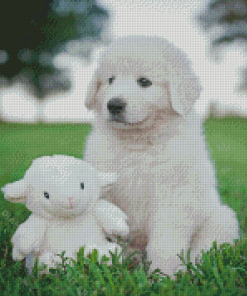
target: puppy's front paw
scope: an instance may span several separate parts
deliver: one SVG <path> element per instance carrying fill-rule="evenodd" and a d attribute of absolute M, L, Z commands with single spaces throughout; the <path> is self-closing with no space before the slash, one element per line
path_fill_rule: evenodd
<path fill-rule="evenodd" d="M 46 252 L 46 253 L 41 256 L 40 255 L 39 262 L 40 265 L 43 264 L 47 265 L 47 268 L 56 268 L 58 264 L 62 262 L 60 257 L 55 254 L 51 252 Z"/>
<path fill-rule="evenodd" d="M 14 247 L 12 251 L 12 254 L 13 260 L 20 261 L 24 259 L 25 257 L 23 253 L 21 252 L 19 248 L 15 247 Z"/>
<path fill-rule="evenodd" d="M 118 256 L 122 251 L 122 248 L 120 246 L 115 243 L 108 243 L 107 246 L 107 256 L 110 256 L 110 250 L 114 255 L 115 253 L 116 249 L 117 251 Z M 120 257 L 120 263 L 122 263 L 122 257 Z M 110 264 L 111 264 L 111 260 L 110 262 L 107 263 Z"/>

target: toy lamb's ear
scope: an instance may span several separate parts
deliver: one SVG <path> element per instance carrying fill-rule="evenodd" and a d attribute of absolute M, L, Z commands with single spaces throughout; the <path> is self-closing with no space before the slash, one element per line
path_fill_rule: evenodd
<path fill-rule="evenodd" d="M 107 173 L 99 172 L 100 187 L 101 185 L 102 187 L 107 185 L 115 183 L 117 180 L 117 174 L 113 173 Z"/>
<path fill-rule="evenodd" d="M 27 195 L 28 187 L 26 183 L 27 182 L 23 179 L 20 180 L 12 183 L 10 183 L 1 188 L 2 192 L 3 191 L 5 199 L 9 200 L 10 202 L 19 203 L 26 203 L 26 199 Z"/>
<path fill-rule="evenodd" d="M 96 95 L 100 87 L 101 83 L 98 77 L 98 76 L 97 69 L 93 75 L 92 79 L 89 84 L 88 87 L 87 93 L 85 101 L 85 105 L 89 110 L 93 110 L 95 106 L 96 102 Z"/>

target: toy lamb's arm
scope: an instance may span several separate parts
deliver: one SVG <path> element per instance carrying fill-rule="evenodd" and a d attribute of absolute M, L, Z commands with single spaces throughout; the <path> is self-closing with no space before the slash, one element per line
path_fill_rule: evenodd
<path fill-rule="evenodd" d="M 109 234 L 114 234 L 122 236 L 126 236 L 129 232 L 129 228 L 127 224 L 127 216 L 123 211 L 113 204 L 105 200 L 101 199 L 96 203 L 94 210 L 95 217 L 104 230 Z"/>
<path fill-rule="evenodd" d="M 16 260 L 21 260 L 25 258 L 29 253 L 33 252 L 38 253 L 42 243 L 44 236 L 46 228 L 48 225 L 48 221 L 45 220 L 41 218 L 36 215 L 32 214 L 27 221 L 21 224 L 17 229 L 11 240 L 13 244 L 13 259 Z"/>

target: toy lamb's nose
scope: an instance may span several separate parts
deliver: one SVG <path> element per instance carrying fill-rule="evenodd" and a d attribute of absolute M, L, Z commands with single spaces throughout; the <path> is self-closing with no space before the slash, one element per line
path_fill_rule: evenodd
<path fill-rule="evenodd" d="M 69 203 L 71 208 L 73 208 L 73 205 L 71 201 L 73 198 L 69 198 Z"/>

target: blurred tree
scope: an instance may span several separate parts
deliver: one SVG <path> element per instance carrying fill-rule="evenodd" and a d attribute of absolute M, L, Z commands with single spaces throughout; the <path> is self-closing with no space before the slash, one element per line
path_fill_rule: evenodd
<path fill-rule="evenodd" d="M 7 77 L 10 81 L 17 78 L 34 86 L 35 96 L 41 99 L 51 91 L 64 90 L 69 89 L 70 83 L 62 71 L 53 67 L 52 60 L 53 56 L 66 48 L 66 43 L 70 40 L 86 40 L 86 44 L 80 47 L 80 52 L 74 50 L 73 54 L 79 54 L 85 58 L 89 58 L 95 40 L 102 41 L 102 33 L 109 15 L 107 11 L 101 7 L 96 5 L 96 0 L 0 0 L 0 76 Z"/>
<path fill-rule="evenodd" d="M 247 36 L 247 0 L 211 0 L 207 6 L 205 11 L 199 13 L 196 18 L 200 25 L 210 36 L 211 41 L 210 50 L 210 54 L 214 57 L 215 61 L 220 60 L 221 56 L 221 50 L 225 45 L 230 44 L 234 42 L 238 42 L 246 48 Z M 241 81 L 237 88 L 240 92 L 247 89 L 247 71 L 245 68 L 241 68 L 240 71 L 241 75 L 240 76 Z"/>
<path fill-rule="evenodd" d="M 211 33 L 212 42 L 212 46 L 214 47 L 227 42 L 231 42 L 237 39 L 242 39 L 247 40 L 247 0 L 211 0 L 207 7 L 205 11 L 200 13 L 197 17 L 197 19 L 204 30 Z"/>

